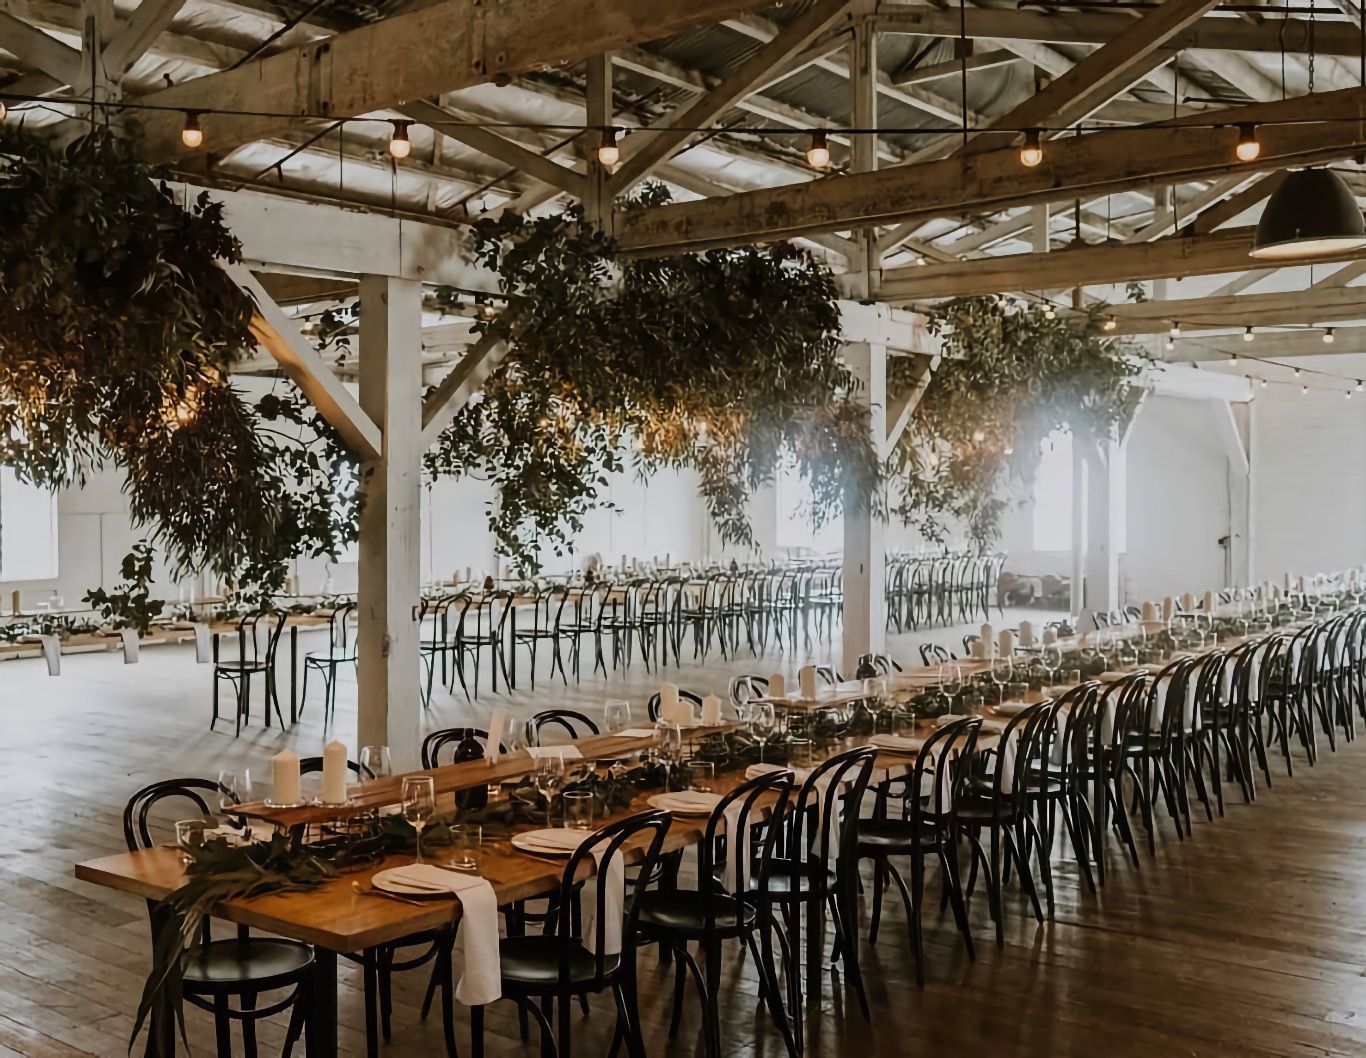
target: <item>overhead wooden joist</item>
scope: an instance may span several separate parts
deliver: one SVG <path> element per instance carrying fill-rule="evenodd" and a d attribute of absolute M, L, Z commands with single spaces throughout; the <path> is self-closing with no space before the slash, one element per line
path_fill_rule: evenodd
<path fill-rule="evenodd" d="M 1130 13 L 1073 12 L 1050 14 L 1008 10 L 967 9 L 964 13 L 967 37 L 1069 44 L 1105 44 L 1134 23 Z M 1269 18 L 1259 22 L 1210 14 L 1166 43 L 1172 52 L 1189 49 L 1308 53 L 1311 34 L 1308 20 Z M 940 37 L 957 37 L 960 32 L 960 12 L 955 6 L 942 9 L 899 4 L 883 6 L 877 17 L 880 31 Z M 1314 23 L 1312 38 L 1316 54 L 1355 57 L 1361 52 L 1360 30 L 1349 22 L 1321 20 Z"/>
<path fill-rule="evenodd" d="M 1257 333 L 1252 342 L 1244 342 L 1241 333 L 1180 340 L 1174 350 L 1166 351 L 1163 355 L 1168 362 L 1225 362 L 1235 357 L 1241 360 L 1291 358 L 1303 356 L 1354 355 L 1366 353 L 1366 327 L 1334 327 L 1331 344 L 1323 342 L 1324 328 L 1305 328 Z"/>
<path fill-rule="evenodd" d="M 285 115 L 352 116 L 381 110 L 404 102 L 493 81 L 498 76 L 524 73 L 653 40 L 767 6 L 767 0 L 693 0 L 685 5 L 656 3 L 651 0 L 503 0 L 496 4 L 475 0 L 447 0 L 150 94 L 139 101 L 150 106 L 207 111 L 243 111 L 239 114 L 205 113 L 200 120 L 205 135 L 203 153 L 221 154 L 248 142 L 265 138 L 292 123 Z M 149 157 L 159 161 L 175 160 L 189 152 L 179 139 L 184 115 L 173 110 L 141 112 Z"/>
<path fill-rule="evenodd" d="M 879 291 L 882 300 L 906 301 L 1110 284 L 1247 271 L 1255 262 L 1249 256 L 1255 230 L 1250 227 L 1191 237 L 1171 237 L 1147 243 L 1118 243 L 1084 246 L 1048 252 L 1004 255 L 950 263 L 910 266 L 884 271 Z M 1366 259 L 1366 250 L 1359 249 L 1315 259 L 1314 264 Z"/>
<path fill-rule="evenodd" d="M 1202 125 L 1227 124 L 1228 128 L 1192 127 L 1135 128 L 1100 132 L 1050 141 L 1042 164 L 1027 169 L 1013 148 L 853 175 L 828 177 L 803 184 L 743 193 L 726 198 L 676 204 L 632 212 L 617 219 L 616 232 L 625 250 L 640 252 L 673 252 L 787 238 L 810 232 L 836 231 L 965 213 L 998 211 L 1007 207 L 1117 193 L 1183 181 L 1335 160 L 1366 150 L 1366 88 L 1354 89 L 1215 111 L 1199 119 Z M 1255 163 L 1238 162 L 1234 155 L 1238 122 L 1295 122 L 1262 126 L 1259 135 L 1263 151 Z"/>
<path fill-rule="evenodd" d="M 1298 291 L 1142 302 L 1115 306 L 1110 311 L 1118 326 L 1111 333 L 1118 335 L 1157 334 L 1167 333 L 1173 324 L 1179 324 L 1183 334 L 1205 330 L 1264 326 L 1311 325 L 1366 319 L 1366 287 L 1325 287 Z M 1248 355 L 1255 355 L 1255 341 L 1248 344 Z M 1177 339 L 1178 350 L 1183 339 Z"/>

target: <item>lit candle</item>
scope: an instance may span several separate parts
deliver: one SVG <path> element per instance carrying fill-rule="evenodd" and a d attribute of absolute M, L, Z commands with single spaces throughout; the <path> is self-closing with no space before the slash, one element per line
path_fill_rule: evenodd
<path fill-rule="evenodd" d="M 296 754 L 287 749 L 281 751 L 272 758 L 272 785 L 273 802 L 278 805 L 294 805 L 301 802 L 300 760 Z"/>
<path fill-rule="evenodd" d="M 323 748 L 323 780 L 322 801 L 327 804 L 341 804 L 346 802 L 347 798 L 346 788 L 348 775 L 346 746 L 338 741 L 332 741 Z"/>

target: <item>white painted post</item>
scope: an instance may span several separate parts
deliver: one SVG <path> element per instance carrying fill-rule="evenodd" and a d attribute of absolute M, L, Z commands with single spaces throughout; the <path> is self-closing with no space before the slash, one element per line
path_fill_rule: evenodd
<path fill-rule="evenodd" d="M 358 584 L 359 745 L 388 744 L 396 769 L 413 769 L 419 765 L 420 713 L 419 674 L 420 532 L 421 384 L 421 286 L 418 282 L 367 274 L 360 279 L 360 404 L 382 429 L 383 442 L 381 458 L 366 466 L 365 499 L 360 524 Z"/>
<path fill-rule="evenodd" d="M 1088 465 L 1081 442 L 1074 437 L 1072 441 L 1072 555 L 1069 612 L 1074 616 L 1081 615 L 1087 604 L 1085 585 L 1087 562 L 1087 542 L 1088 520 L 1087 516 L 1088 486 L 1087 475 Z"/>
<path fill-rule="evenodd" d="M 1120 456 L 1118 442 L 1109 440 L 1085 445 L 1085 456 L 1087 463 L 1087 538 L 1085 568 L 1087 607 L 1094 612 L 1110 611 L 1120 605 L 1118 554 L 1118 525 L 1122 512 L 1123 498 L 1118 494 L 1116 464 Z"/>
<path fill-rule="evenodd" d="M 886 627 L 884 525 L 867 507 L 857 511 L 846 507 L 843 518 L 844 538 L 843 573 L 843 675 L 852 679 L 860 654 L 884 652 Z M 845 344 L 843 356 L 850 370 L 863 383 L 856 398 L 869 406 L 871 432 L 875 444 L 884 443 L 886 434 L 886 346 L 860 342 Z"/>

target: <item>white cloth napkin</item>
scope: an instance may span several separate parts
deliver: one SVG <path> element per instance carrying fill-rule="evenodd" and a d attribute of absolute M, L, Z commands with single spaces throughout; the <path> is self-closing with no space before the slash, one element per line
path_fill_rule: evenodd
<path fill-rule="evenodd" d="M 993 711 L 1002 716 L 1011 717 L 1018 714 L 1032 707 L 1029 703 L 1017 702 L 1007 702 L 993 706 Z"/>
<path fill-rule="evenodd" d="M 212 661 L 211 635 L 209 625 L 202 622 L 196 622 L 191 624 L 194 632 L 197 664 L 206 664 Z"/>
<path fill-rule="evenodd" d="M 746 770 L 745 779 L 751 780 L 760 776 L 783 771 L 792 771 L 798 783 L 803 782 L 811 774 L 809 769 L 790 768 L 784 765 L 773 763 L 760 763 L 749 766 Z"/>
<path fill-rule="evenodd" d="M 633 728 L 614 733 L 612 737 L 625 738 L 653 738 L 657 732 L 653 729 Z"/>
<path fill-rule="evenodd" d="M 463 952 L 464 969 L 455 989 L 455 998 L 467 1005 L 486 1005 L 501 998 L 501 973 L 497 901 L 491 884 L 481 876 L 447 871 L 430 864 L 414 864 L 393 871 L 390 876 L 397 881 L 409 881 L 418 885 L 433 886 L 453 892 L 461 902 L 463 914 L 456 942 Z"/>
<path fill-rule="evenodd" d="M 49 676 L 58 676 L 61 672 L 61 661 L 60 638 L 55 635 L 40 635 L 40 640 L 42 651 L 47 664 Z"/>
<path fill-rule="evenodd" d="M 565 744 L 567 745 L 557 745 L 529 747 L 527 752 L 534 759 L 550 757 L 560 757 L 565 760 L 582 759 L 582 753 L 576 746 Z"/>
<path fill-rule="evenodd" d="M 625 876 L 623 859 L 619 852 L 611 857 L 605 869 L 603 863 L 604 851 L 595 850 L 593 854 L 597 864 L 597 874 L 584 886 L 584 900 L 585 910 L 582 941 L 586 949 L 596 953 L 596 931 L 597 887 L 604 884 L 606 888 L 603 904 L 606 920 L 603 933 L 604 947 L 603 955 L 615 955 L 621 952 L 621 934 L 623 921 Z"/>
<path fill-rule="evenodd" d="M 752 845 L 749 834 L 742 834 L 740 824 L 746 798 L 739 798 L 727 806 L 724 816 L 725 820 L 725 831 L 728 836 L 726 860 L 723 869 L 723 884 L 728 893 L 736 894 L 739 881 L 738 866 L 743 855 L 745 864 L 744 877 L 747 881 L 752 878 Z"/>
<path fill-rule="evenodd" d="M 891 734 L 873 735 L 868 741 L 869 745 L 879 749 L 894 752 L 917 754 L 923 747 L 926 740 L 919 738 L 899 736 Z"/>

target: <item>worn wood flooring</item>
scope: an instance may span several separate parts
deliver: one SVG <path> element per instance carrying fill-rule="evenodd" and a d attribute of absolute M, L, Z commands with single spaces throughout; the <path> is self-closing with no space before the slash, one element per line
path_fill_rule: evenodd
<path fill-rule="evenodd" d="M 1015 888 L 1007 894 L 1005 948 L 995 949 L 983 893 L 970 906 L 979 958 L 967 960 L 948 915 L 940 916 L 935 881 L 925 918 L 929 959 L 926 989 L 917 990 L 900 906 L 889 898 L 880 941 L 860 946 L 874 1017 L 866 1024 L 833 970 L 820 984 L 809 1017 L 808 1054 L 869 1057 L 886 1055 L 1171 1056 L 1318 1058 L 1366 1054 L 1366 788 L 1361 781 L 1366 746 L 1358 742 L 1324 754 L 1314 770 L 1298 761 L 1293 781 L 1276 765 L 1273 786 L 1250 807 L 1231 797 L 1225 818 L 1195 824 L 1194 838 L 1179 844 L 1168 825 L 1138 872 L 1112 854 L 1112 876 L 1099 896 L 1087 894 L 1062 848 L 1055 857 L 1059 907 L 1053 919 L 1038 927 Z M 61 678 L 49 678 L 38 660 L 0 664 L 0 1057 L 65 1058 L 124 1055 L 150 947 L 144 904 L 74 880 L 72 863 L 122 847 L 118 818 L 128 794 L 146 782 L 175 775 L 213 775 L 220 766 L 262 766 L 283 744 L 314 754 L 322 742 L 319 702 L 312 701 L 295 730 L 208 731 L 210 675 L 186 647 L 148 649 L 136 667 L 104 654 L 68 657 Z M 520 712 L 561 704 L 593 712 L 609 694 L 642 703 L 661 678 L 637 664 L 626 677 L 565 687 L 557 680 L 496 698 L 485 691 L 474 706 L 439 695 L 427 727 L 482 720 L 495 702 L 512 701 Z M 754 968 L 731 951 L 722 1003 L 726 1055 L 777 1056 L 783 1048 L 757 1005 Z M 698 1054 L 698 1005 L 690 990 L 683 1025 L 674 1041 L 667 1036 L 671 973 L 648 951 L 642 961 L 642 1005 L 650 1055 Z M 426 978 L 421 971 L 398 978 L 393 1038 L 384 1055 L 422 1056 L 442 1054 L 438 1021 L 420 1022 L 417 1010 Z M 721 693 L 734 672 L 767 673 L 779 663 L 774 657 L 665 671 L 684 686 Z M 358 972 L 344 965 L 340 1006 L 343 1054 L 365 1053 Z M 501 1003 L 489 1013 L 489 1055 L 534 1055 L 538 1044 L 519 1042 L 513 1008 Z M 576 1012 L 576 1054 L 605 1054 L 612 1030 L 610 1002 L 600 1000 L 586 1019 Z M 919 641 L 957 642 L 963 628 L 894 638 L 892 652 L 910 661 Z M 208 1015 L 190 1012 L 192 1053 L 214 1053 Z M 354 730 L 354 683 L 343 685 L 337 725 Z M 279 1053 L 283 1022 L 262 1030 L 262 1053 Z M 459 1010 L 457 1031 L 468 1054 L 468 1018 Z M 839 654 L 827 645 L 817 649 L 817 661 Z"/>

